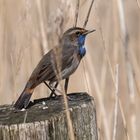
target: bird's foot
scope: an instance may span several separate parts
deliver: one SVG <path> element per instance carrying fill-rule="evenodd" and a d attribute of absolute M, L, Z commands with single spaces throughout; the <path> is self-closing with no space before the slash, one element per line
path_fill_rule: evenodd
<path fill-rule="evenodd" d="M 67 99 L 68 101 L 72 101 L 73 99 L 67 95 Z"/>
<path fill-rule="evenodd" d="M 77 101 L 80 100 L 75 97 L 70 95 L 67 95 L 68 102 L 69 101 Z"/>
<path fill-rule="evenodd" d="M 58 97 L 58 95 L 54 92 L 52 92 L 48 98 L 51 99 L 57 99 Z"/>

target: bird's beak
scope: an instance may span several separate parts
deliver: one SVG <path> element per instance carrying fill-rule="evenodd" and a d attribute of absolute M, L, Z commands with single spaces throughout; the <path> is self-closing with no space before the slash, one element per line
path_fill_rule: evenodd
<path fill-rule="evenodd" d="M 87 31 L 82 34 L 85 35 L 86 35 L 95 31 L 97 30 L 94 29 L 92 30 L 87 30 Z"/>

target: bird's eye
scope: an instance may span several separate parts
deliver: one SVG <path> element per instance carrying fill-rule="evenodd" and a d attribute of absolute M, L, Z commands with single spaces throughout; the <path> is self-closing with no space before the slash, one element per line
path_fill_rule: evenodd
<path fill-rule="evenodd" d="M 76 33 L 77 37 L 78 36 L 81 34 L 78 30 Z"/>

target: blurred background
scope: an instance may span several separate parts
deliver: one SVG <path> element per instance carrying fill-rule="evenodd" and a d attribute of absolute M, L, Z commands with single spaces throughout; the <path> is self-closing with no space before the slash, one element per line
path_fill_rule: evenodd
<path fill-rule="evenodd" d="M 130 1 L 132 0 L 111 0 L 105 1 L 99 0 L 95 0 L 86 29 L 97 29 L 94 33 L 89 35 L 86 39 L 86 43 L 87 53 L 76 72 L 71 76 L 69 86 L 69 93 L 74 92 L 87 92 L 94 97 L 97 113 L 97 118 L 99 139 L 104 140 L 138 140 L 140 136 L 139 129 L 140 131 L 140 71 L 140 1 L 138 0 Z M 43 55 L 49 50 L 58 44 L 59 37 L 61 37 L 63 32 L 74 25 L 77 1 L 75 0 L 41 0 L 43 1 L 35 0 L 0 0 L 0 104 L 10 104 L 18 98 L 33 70 Z M 76 26 L 83 27 L 91 1 L 92 0 L 80 0 L 78 23 Z M 44 84 L 40 84 L 36 89 L 33 95 L 32 99 L 47 97 L 50 94 L 47 88 Z"/>

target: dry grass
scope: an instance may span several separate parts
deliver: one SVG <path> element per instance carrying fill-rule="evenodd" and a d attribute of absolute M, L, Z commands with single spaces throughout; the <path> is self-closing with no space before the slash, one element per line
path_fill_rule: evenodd
<path fill-rule="evenodd" d="M 140 126 L 140 120 L 139 122 L 140 113 L 139 109 L 140 105 L 140 43 L 140 5 L 138 0 L 134 1 L 110 0 L 108 2 L 99 0 L 94 2 L 86 28 L 89 29 L 95 28 L 97 32 L 87 37 L 86 43 L 87 49 L 87 54 L 78 69 L 70 79 L 69 92 L 88 91 L 90 95 L 94 96 L 97 108 L 97 117 L 99 132 L 99 139 L 108 140 L 138 140 L 140 136 L 139 132 Z M 66 29 L 74 25 L 75 20 L 76 21 L 78 26 L 83 26 L 89 6 L 91 1 L 80 0 L 80 5 L 78 5 L 75 0 L 41 0 L 43 1 L 23 0 L 19 1 L 15 0 L 11 2 L 7 0 L 1 0 L 0 3 L 0 75 L 0 104 L 9 104 L 16 100 L 23 89 L 32 71 L 44 53 L 59 43 L 59 38 Z M 37 87 L 32 99 L 37 98 L 44 97 L 49 94 L 44 84 Z M 77 22 L 75 19 L 75 11 L 79 17 Z M 79 14 L 75 9 L 79 7 Z"/>

